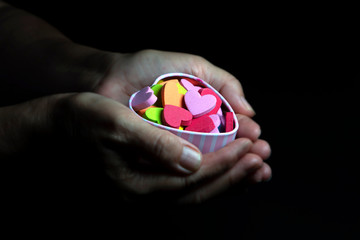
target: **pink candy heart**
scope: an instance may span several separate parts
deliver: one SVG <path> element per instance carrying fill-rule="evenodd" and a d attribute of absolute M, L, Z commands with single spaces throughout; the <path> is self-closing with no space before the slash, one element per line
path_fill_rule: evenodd
<path fill-rule="evenodd" d="M 202 87 L 196 86 L 195 86 L 187 80 L 185 79 L 181 79 L 180 82 L 183 87 L 188 91 L 192 90 L 199 91 L 201 88 L 202 90 Z"/>
<path fill-rule="evenodd" d="M 152 105 L 157 101 L 157 97 L 154 94 L 153 90 L 148 86 L 135 93 L 135 95 L 132 102 L 132 106 L 135 111 L 139 111 L 140 110 L 148 107 Z"/>
<path fill-rule="evenodd" d="M 200 93 L 194 90 L 190 90 L 185 94 L 184 98 L 185 104 L 187 108 L 195 118 L 197 118 L 206 114 L 210 112 L 216 105 L 216 100 L 215 96 L 211 95 L 207 95 L 201 96 Z"/>

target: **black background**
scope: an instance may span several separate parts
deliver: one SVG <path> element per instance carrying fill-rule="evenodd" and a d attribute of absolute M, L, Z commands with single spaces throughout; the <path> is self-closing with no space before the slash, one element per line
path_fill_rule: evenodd
<path fill-rule="evenodd" d="M 351 12 L 352 6 L 306 5 L 297 6 L 281 5 L 257 5 L 253 6 L 216 4 L 195 6 L 191 3 L 178 3 L 174 6 L 151 3 L 111 3 L 104 1 L 84 5 L 70 1 L 49 1 L 40 5 L 40 1 L 8 1 L 47 20 L 75 42 L 110 51 L 131 52 L 149 48 L 190 53 L 200 55 L 235 75 L 241 81 L 247 98 L 257 113 L 254 119 L 262 126 L 262 138 L 269 142 L 273 152 L 268 162 L 273 170 L 273 177 L 270 182 L 244 188 L 239 186 L 203 204 L 195 206 L 162 206 L 154 203 L 144 204 L 130 204 L 119 202 L 114 193 L 87 193 L 88 199 L 66 196 L 66 191 L 62 191 L 63 207 L 51 198 L 45 200 L 24 217 L 20 211 L 26 211 L 33 206 L 25 203 L 13 221 L 16 226 L 21 218 L 22 227 L 33 222 L 32 216 L 39 211 L 42 221 L 35 222 L 39 227 L 30 231 L 39 233 L 42 225 L 58 234 L 76 229 L 80 234 L 115 233 L 121 236 L 128 234 L 145 237 L 162 237 L 172 239 L 292 239 L 316 238 L 358 239 L 360 230 L 359 207 L 359 157 L 358 153 L 359 111 L 359 46 L 358 29 L 359 17 Z"/>

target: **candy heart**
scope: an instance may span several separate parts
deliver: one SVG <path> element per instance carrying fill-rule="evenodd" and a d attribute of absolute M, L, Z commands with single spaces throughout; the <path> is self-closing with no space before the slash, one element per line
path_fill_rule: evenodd
<path fill-rule="evenodd" d="M 216 127 L 209 133 L 220 133 L 219 129 Z"/>
<path fill-rule="evenodd" d="M 185 95 L 187 91 L 179 82 L 177 84 L 179 93 Z"/>
<path fill-rule="evenodd" d="M 219 115 L 215 114 L 211 114 L 213 115 L 209 115 L 209 116 L 212 120 L 215 126 L 215 128 L 209 133 L 219 133 L 219 131 L 218 127 L 220 126 L 221 122 Z"/>
<path fill-rule="evenodd" d="M 188 91 L 193 90 L 198 91 L 203 88 L 200 87 L 198 86 L 195 86 L 187 80 L 185 79 L 181 79 L 180 82 L 183 87 Z"/>
<path fill-rule="evenodd" d="M 213 114 L 208 116 L 212 119 L 215 126 L 217 128 L 219 127 L 221 123 L 220 118 L 217 114 Z"/>
<path fill-rule="evenodd" d="M 132 106 L 135 111 L 139 111 L 140 110 L 148 107 L 152 105 L 156 102 L 157 98 L 154 94 L 153 90 L 148 86 L 147 86 L 136 93 L 134 97 L 132 102 Z"/>
<path fill-rule="evenodd" d="M 201 96 L 200 93 L 194 90 L 190 90 L 185 94 L 184 98 L 185 104 L 187 108 L 192 114 L 195 118 L 197 118 L 206 114 L 210 112 L 216 105 L 216 97 L 212 95 L 207 95 Z"/>
<path fill-rule="evenodd" d="M 154 84 L 156 85 L 151 86 L 151 88 L 154 92 L 154 95 L 158 98 L 154 105 L 158 107 L 162 107 L 161 91 L 161 90 L 163 86 L 164 85 L 158 84 Z"/>
<path fill-rule="evenodd" d="M 184 79 L 188 81 L 194 86 L 203 86 L 203 84 L 199 81 L 197 81 L 191 78 L 185 77 L 186 78 L 182 77 L 181 79 Z"/>
<path fill-rule="evenodd" d="M 203 132 L 208 133 L 214 130 L 215 126 L 213 120 L 207 115 L 200 117 L 192 120 L 190 125 L 189 126 L 185 128 L 185 130 L 190 131 L 199 132 Z"/>
<path fill-rule="evenodd" d="M 225 126 L 225 115 L 224 117 L 223 112 L 221 108 L 220 107 L 217 113 L 218 117 L 219 116 L 221 123 L 221 125 Z"/>
<path fill-rule="evenodd" d="M 237 134 L 237 130 L 239 127 L 238 121 L 236 121 L 235 113 L 228 102 L 214 89 L 205 81 L 195 76 L 182 73 L 167 73 L 158 77 L 157 77 L 153 84 L 166 85 L 169 81 L 177 82 L 179 92 L 180 90 L 179 83 L 181 79 L 185 79 L 195 86 L 200 86 L 203 88 L 209 88 L 215 92 L 219 96 L 223 103 L 217 112 L 217 114 L 220 118 L 221 125 L 217 129 L 215 126 L 218 121 L 209 115 L 204 115 L 198 118 L 193 118 L 192 123 L 188 126 L 181 126 L 178 128 L 172 128 L 163 123 L 163 125 L 152 122 L 154 121 L 145 120 L 149 123 L 159 128 L 170 132 L 185 140 L 190 142 L 196 146 L 203 153 L 213 152 L 220 149 L 235 139 Z M 158 95 L 158 100 L 156 104 L 161 103 L 158 105 L 152 105 L 156 107 L 162 107 L 161 95 Z M 136 92 L 129 98 L 129 106 L 132 106 Z M 225 132 L 226 118 L 226 114 L 228 115 L 227 119 L 229 132 Z M 140 110 L 136 112 L 140 114 Z M 232 116 L 228 113 L 234 114 Z M 204 95 L 210 95 L 209 93 Z M 134 112 L 135 110 L 131 107 Z M 160 92 L 162 95 L 162 90 Z M 144 108 L 141 112 L 145 110 Z M 186 109 L 185 103 L 184 105 Z"/>
<path fill-rule="evenodd" d="M 226 112 L 225 119 L 225 132 L 229 132 L 233 130 L 234 128 L 234 114 L 231 112 Z"/>
<path fill-rule="evenodd" d="M 143 117 L 146 111 L 150 108 L 155 108 L 155 106 L 152 106 L 145 108 L 138 111 L 137 112 L 139 115 Z"/>
<path fill-rule="evenodd" d="M 183 108 L 171 105 L 165 105 L 162 117 L 163 122 L 167 125 L 174 128 L 178 128 L 181 126 L 186 126 L 190 125 L 191 122 L 193 117 L 191 113 L 187 110 Z"/>
<path fill-rule="evenodd" d="M 162 124 L 162 116 L 163 108 L 155 107 L 151 108 L 150 108 L 144 113 L 144 117 L 149 120 L 156 123 L 161 124 Z"/>
<path fill-rule="evenodd" d="M 177 82 L 173 81 L 169 81 L 171 82 L 166 82 L 162 88 L 162 102 L 163 106 L 170 105 L 181 107 L 183 107 L 184 104 L 183 103 L 184 95 L 179 93 Z"/>
<path fill-rule="evenodd" d="M 159 85 L 164 85 L 170 82 L 175 82 L 177 84 L 178 88 L 178 92 L 183 95 L 188 91 L 181 85 L 177 79 L 172 79 L 170 80 L 164 81 L 160 81 L 156 84 Z"/>
<path fill-rule="evenodd" d="M 208 113 L 206 114 L 210 115 L 213 114 L 217 114 L 222 104 L 222 100 L 221 99 L 212 89 L 208 88 L 202 88 L 204 89 L 200 89 L 199 92 L 202 95 L 200 96 L 209 95 L 213 95 L 216 99 L 216 104 L 214 108 L 215 109 L 213 109 Z"/>

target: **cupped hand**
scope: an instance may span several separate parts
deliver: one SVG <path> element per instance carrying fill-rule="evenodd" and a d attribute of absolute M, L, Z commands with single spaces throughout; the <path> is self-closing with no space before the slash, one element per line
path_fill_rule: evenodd
<path fill-rule="evenodd" d="M 254 111 L 245 99 L 241 84 L 234 76 L 220 68 L 215 66 L 201 57 L 189 54 L 159 51 L 153 50 L 145 50 L 132 54 L 112 54 L 113 63 L 105 77 L 100 81 L 96 88 L 96 92 L 116 100 L 126 105 L 131 94 L 146 86 L 151 85 L 157 77 L 165 73 L 176 72 L 187 73 L 198 77 L 206 81 L 221 93 L 233 108 L 235 112 L 241 114 L 252 117 L 255 114 Z"/>
<path fill-rule="evenodd" d="M 127 106 L 131 94 L 146 86 L 151 85 L 156 78 L 164 73 L 175 72 L 180 72 L 194 75 L 203 79 L 219 91 L 228 101 L 237 115 L 240 125 L 237 138 L 248 138 L 254 142 L 255 146 L 252 151 L 256 153 L 262 152 L 267 153 L 257 155 L 264 160 L 270 153 L 270 147 L 268 143 L 262 140 L 258 140 L 261 131 L 259 125 L 254 122 L 250 117 L 254 116 L 255 112 L 245 98 L 241 84 L 234 76 L 220 68 L 215 66 L 201 57 L 189 54 L 159 51 L 153 50 L 144 50 L 134 54 L 113 54 L 113 63 L 108 72 L 96 88 L 96 92 L 116 100 Z M 262 168 L 253 175 L 256 181 L 261 181 L 262 175 L 267 180 L 271 174 L 271 169 L 266 163 Z"/>
<path fill-rule="evenodd" d="M 177 196 L 176 201 L 185 203 L 194 202 L 201 202 L 223 191 L 236 183 L 249 179 L 258 182 L 267 180 L 271 176 L 271 171 L 267 164 L 262 161 L 270 155 L 269 145 L 263 140 L 249 140 L 255 137 L 245 131 L 239 131 L 237 139 L 218 151 L 202 155 L 195 146 L 167 131 L 154 127 L 141 119 L 126 106 L 118 102 L 94 93 L 82 93 L 65 97 L 57 106 L 55 112 L 56 119 L 61 119 L 57 124 L 56 128 L 64 135 L 88 144 L 87 151 L 93 151 L 104 163 L 107 174 L 118 186 L 120 190 L 126 198 L 140 197 L 153 194 L 168 192 L 170 196 Z M 255 124 L 247 117 L 238 115 L 239 121 L 245 124 L 248 120 L 250 125 Z"/>

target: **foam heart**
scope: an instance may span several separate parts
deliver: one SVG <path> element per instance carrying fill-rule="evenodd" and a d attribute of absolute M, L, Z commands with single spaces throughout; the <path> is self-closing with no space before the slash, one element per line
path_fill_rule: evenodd
<path fill-rule="evenodd" d="M 215 129 L 214 121 L 207 115 L 204 116 L 200 117 L 192 120 L 190 125 L 184 129 L 188 131 L 201 132 L 208 133 Z"/>
<path fill-rule="evenodd" d="M 164 110 L 162 115 L 162 119 L 165 124 L 171 127 L 178 128 L 181 126 L 186 126 L 190 125 L 191 122 L 193 117 L 191 113 L 187 110 L 183 108 L 171 105 L 165 105 Z"/>
<path fill-rule="evenodd" d="M 177 79 L 172 79 L 170 80 L 164 81 L 160 81 L 156 84 L 161 85 L 162 85 L 162 86 L 170 82 L 175 82 L 177 84 L 178 88 L 178 92 L 183 95 L 188 91 L 181 85 Z"/>
<path fill-rule="evenodd" d="M 219 127 L 221 123 L 220 118 L 217 114 L 213 114 L 208 116 L 212 119 L 215 126 L 217 128 Z"/>
<path fill-rule="evenodd" d="M 163 86 L 164 85 L 156 84 L 152 86 L 151 85 L 151 89 L 154 91 L 154 95 L 158 98 L 154 105 L 158 107 L 162 107 L 161 91 L 161 90 Z"/>
<path fill-rule="evenodd" d="M 216 105 L 216 100 L 215 96 L 211 95 L 207 95 L 201 96 L 200 93 L 194 90 L 190 90 L 185 94 L 184 98 L 185 104 L 187 108 L 192 114 L 195 118 L 197 118 L 206 114 L 210 112 Z"/>
<path fill-rule="evenodd" d="M 202 89 L 202 88 L 198 86 L 195 86 L 187 80 L 185 79 L 181 79 L 180 81 L 181 85 L 188 91 L 193 90 L 200 92 L 198 91 Z"/>
<path fill-rule="evenodd" d="M 170 81 L 166 83 L 165 83 L 163 87 L 162 88 L 162 105 L 164 106 L 168 105 L 172 105 L 180 107 L 183 107 L 183 103 L 184 95 L 179 93 L 179 90 L 176 82 L 174 81 Z"/>
<path fill-rule="evenodd" d="M 231 112 L 227 112 L 225 116 L 225 131 L 228 132 L 232 131 L 234 128 L 234 114 Z"/>
<path fill-rule="evenodd" d="M 158 77 L 154 82 L 153 85 L 158 84 L 164 85 L 173 80 L 181 81 L 181 79 L 185 79 L 195 86 L 200 86 L 203 88 L 209 88 L 215 92 L 219 96 L 223 103 L 217 112 L 217 114 L 220 118 L 221 123 L 218 130 L 215 126 L 218 121 L 208 116 L 210 115 L 205 115 L 204 119 L 201 117 L 193 119 L 190 126 L 185 126 L 183 131 L 183 127 L 176 128 L 170 127 L 165 124 L 161 125 L 145 118 L 142 118 L 149 123 L 161 129 L 169 131 L 185 140 L 186 140 L 197 146 L 202 153 L 214 152 L 223 147 L 235 139 L 239 125 L 236 120 L 234 112 L 229 103 L 211 86 L 205 81 L 195 76 L 182 73 L 168 73 Z M 134 93 L 129 100 L 129 107 L 134 110 L 132 106 L 136 93 Z M 225 125 L 228 125 L 228 132 L 225 131 Z M 226 115 L 228 115 L 227 120 L 228 124 L 226 124 Z M 158 95 L 159 102 L 161 97 L 161 95 Z M 160 101 L 160 105 L 163 106 L 161 103 Z"/>
<path fill-rule="evenodd" d="M 213 115 L 209 115 L 209 116 L 212 120 L 215 126 L 215 128 L 211 131 L 209 132 L 212 133 L 220 133 L 218 126 L 219 127 L 221 123 L 221 121 L 219 115 L 215 114 L 211 114 Z"/>
<path fill-rule="evenodd" d="M 136 93 L 134 97 L 132 102 L 132 106 L 135 111 L 139 111 L 140 110 L 148 107 L 152 105 L 156 102 L 157 98 L 154 94 L 153 90 L 148 86 L 147 86 Z"/>
<path fill-rule="evenodd" d="M 149 120 L 156 123 L 161 124 L 162 124 L 162 116 L 163 108 L 155 107 L 147 109 L 145 113 L 144 112 L 144 117 Z"/>
<path fill-rule="evenodd" d="M 208 113 L 206 114 L 210 115 L 213 114 L 217 114 L 217 113 L 220 108 L 222 104 L 222 101 L 220 97 L 215 92 L 209 88 L 204 88 L 200 90 L 199 91 L 201 95 L 201 96 L 208 95 L 213 95 L 216 99 L 216 104 L 214 108 L 215 109 L 213 109 Z"/>
<path fill-rule="evenodd" d="M 138 111 L 137 112 L 139 115 L 143 117 L 146 111 L 151 108 L 155 108 L 155 106 L 152 106 L 145 108 Z"/>

